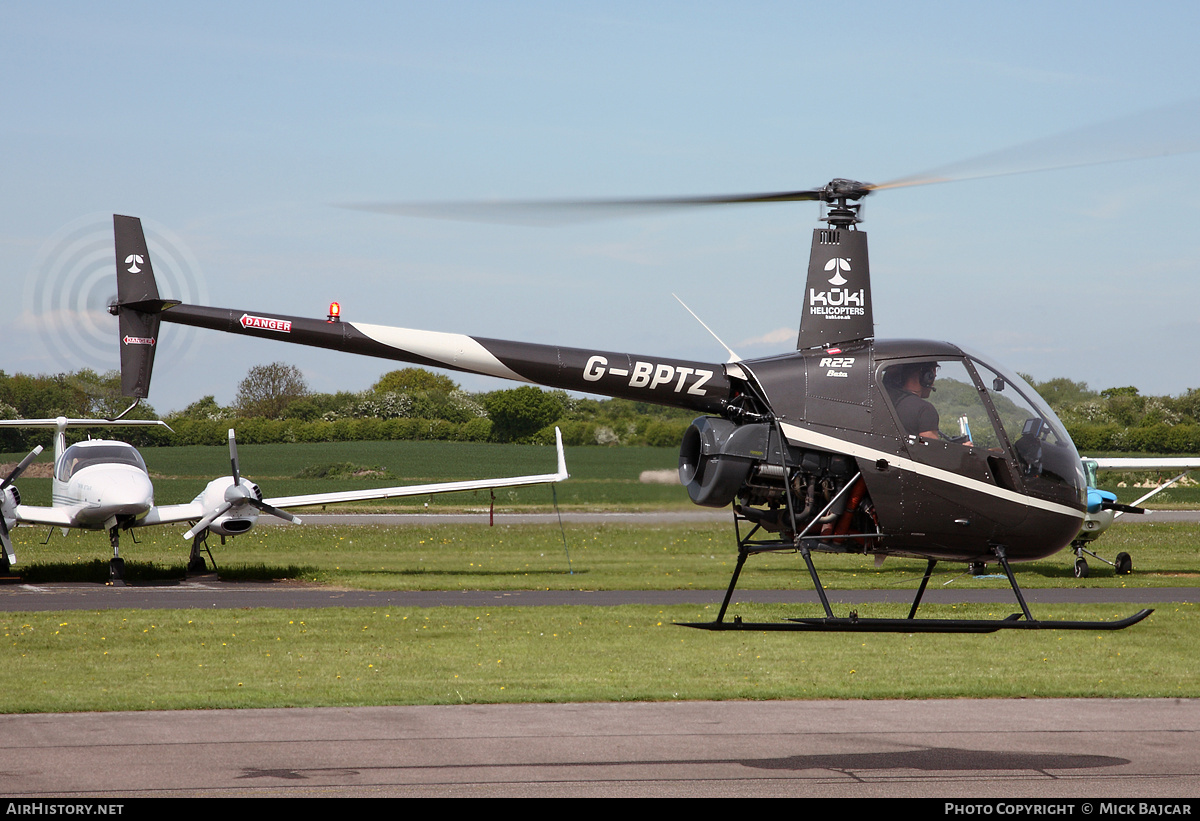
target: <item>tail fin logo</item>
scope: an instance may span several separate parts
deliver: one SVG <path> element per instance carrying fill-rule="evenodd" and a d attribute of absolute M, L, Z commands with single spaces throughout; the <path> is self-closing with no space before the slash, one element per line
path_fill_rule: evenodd
<path fill-rule="evenodd" d="M 848 281 L 841 275 L 843 271 L 849 272 L 851 268 L 849 260 L 842 258 L 833 258 L 828 261 L 823 268 L 827 271 L 834 271 L 834 276 L 829 281 L 829 283 L 836 286 L 840 286 L 844 284 Z"/>
<path fill-rule="evenodd" d="M 124 259 L 127 264 L 131 263 L 130 267 L 126 270 L 130 273 L 135 274 L 140 273 L 142 269 L 137 266 L 144 264 L 144 256 L 137 254 L 131 254 Z"/>

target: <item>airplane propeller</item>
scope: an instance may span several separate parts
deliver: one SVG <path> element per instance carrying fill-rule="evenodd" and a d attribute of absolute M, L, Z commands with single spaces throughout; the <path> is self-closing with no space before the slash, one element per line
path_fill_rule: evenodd
<path fill-rule="evenodd" d="M 300 524 L 300 519 L 292 514 L 263 502 L 255 493 L 254 487 L 249 483 L 243 483 L 241 479 L 234 429 L 229 429 L 228 436 L 233 483 L 224 490 L 224 501 L 201 519 L 188 531 L 184 534 L 184 539 L 192 539 L 202 533 L 217 519 L 230 511 L 247 505 L 291 523 Z"/>
<path fill-rule="evenodd" d="M 9 500 L 8 488 L 43 451 L 43 447 L 39 445 L 24 458 L 8 475 L 0 485 L 0 493 L 5 501 Z M 0 539 L 7 562 L 10 566 L 16 562 L 15 552 L 12 545 L 7 519 L 3 514 L 6 511 L 0 511 Z M 19 497 L 15 497 L 13 501 L 19 504 Z"/>

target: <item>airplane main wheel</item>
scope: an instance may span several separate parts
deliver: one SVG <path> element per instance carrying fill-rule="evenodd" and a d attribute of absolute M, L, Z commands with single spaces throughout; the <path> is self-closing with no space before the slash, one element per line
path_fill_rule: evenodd
<path fill-rule="evenodd" d="M 1088 576 L 1089 572 L 1089 567 L 1085 560 L 1081 558 L 1076 561 L 1074 568 L 1074 574 L 1075 578 L 1084 578 Z"/>
<path fill-rule="evenodd" d="M 1126 575 L 1132 573 L 1132 561 L 1130 555 L 1125 552 L 1117 553 L 1114 566 L 1115 573 L 1121 575 Z"/>

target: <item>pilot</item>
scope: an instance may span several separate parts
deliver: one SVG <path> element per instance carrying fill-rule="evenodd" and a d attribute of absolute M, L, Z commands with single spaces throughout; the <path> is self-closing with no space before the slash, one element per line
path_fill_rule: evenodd
<path fill-rule="evenodd" d="M 938 411 L 927 399 L 933 390 L 938 367 L 935 361 L 900 365 L 889 371 L 887 381 L 889 394 L 903 426 L 908 433 L 932 439 L 942 438 L 939 432 L 940 417 Z"/>

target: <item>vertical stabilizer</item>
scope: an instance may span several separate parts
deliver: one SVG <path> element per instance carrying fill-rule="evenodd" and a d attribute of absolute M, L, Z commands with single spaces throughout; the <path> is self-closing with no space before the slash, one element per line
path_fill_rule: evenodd
<path fill-rule="evenodd" d="M 111 310 L 119 316 L 122 395 L 129 397 L 144 398 L 148 396 L 155 351 L 158 341 L 161 311 L 177 303 L 164 301 L 159 296 L 146 241 L 140 219 L 133 217 L 114 215 L 114 227 L 118 294 L 117 303 Z"/>
<path fill-rule="evenodd" d="M 874 337 L 866 232 L 831 226 L 814 231 L 797 346 L 797 350 L 838 345 Z"/>

